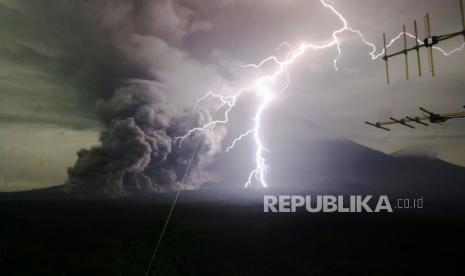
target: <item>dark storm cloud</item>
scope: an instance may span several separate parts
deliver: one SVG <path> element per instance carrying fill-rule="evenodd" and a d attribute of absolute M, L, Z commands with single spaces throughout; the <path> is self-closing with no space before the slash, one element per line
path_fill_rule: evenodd
<path fill-rule="evenodd" d="M 105 43 L 94 24 L 88 16 L 86 1 L 1 1 L 0 6 L 0 59 L 3 65 L 0 73 L 1 102 L 1 116 L 13 118 L 12 123 L 16 123 L 14 116 L 19 115 L 19 123 L 28 121 L 37 122 L 36 117 L 49 118 L 54 124 L 58 123 L 67 127 L 69 121 L 77 122 L 83 118 L 79 124 L 80 128 L 90 127 L 95 128 L 95 123 L 89 124 L 88 118 L 93 111 L 93 103 L 96 99 L 109 95 L 114 85 L 114 79 L 118 78 L 117 68 L 121 59 L 110 44 Z"/>

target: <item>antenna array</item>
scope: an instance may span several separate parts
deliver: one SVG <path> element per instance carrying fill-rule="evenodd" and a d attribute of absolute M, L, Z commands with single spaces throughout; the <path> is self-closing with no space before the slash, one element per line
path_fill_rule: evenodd
<path fill-rule="evenodd" d="M 435 72 L 433 50 L 433 46 L 442 41 L 459 36 L 463 36 L 465 41 L 465 19 L 463 5 L 463 0 L 460 0 L 460 11 L 462 23 L 462 30 L 453 33 L 435 36 L 431 34 L 430 17 L 428 13 L 424 16 L 425 30 L 425 37 L 422 41 L 422 43 L 419 42 L 418 33 L 417 20 L 413 22 L 414 27 L 415 45 L 411 47 L 408 47 L 407 42 L 407 37 L 406 26 L 403 24 L 403 35 L 404 49 L 394 53 L 389 54 L 387 53 L 386 34 L 383 32 L 384 54 L 383 58 L 385 62 L 387 84 L 391 83 L 390 82 L 389 69 L 388 60 L 393 57 L 404 54 L 405 58 L 405 71 L 406 79 L 409 80 L 408 53 L 411 51 L 416 51 L 418 69 L 418 73 L 421 78 L 422 74 L 420 55 L 420 48 L 426 48 L 428 60 L 429 69 L 433 77 L 435 76 Z"/>

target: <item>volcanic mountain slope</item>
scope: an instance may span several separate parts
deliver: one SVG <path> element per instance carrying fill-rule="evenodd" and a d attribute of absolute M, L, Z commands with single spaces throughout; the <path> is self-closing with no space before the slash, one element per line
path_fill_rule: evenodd
<path fill-rule="evenodd" d="M 347 140 L 324 134 L 324 130 L 311 124 L 311 132 L 318 134 L 308 136 L 302 139 L 296 139 L 291 135 L 269 135 L 270 139 L 265 143 L 271 152 L 266 154 L 269 170 L 267 177 L 269 186 L 278 189 L 304 190 L 308 189 L 313 190 L 339 192 L 376 192 L 411 193 L 421 195 L 465 195 L 465 168 L 444 161 L 430 156 L 409 154 L 405 151 L 390 155 Z M 247 160 L 253 159 L 253 146 L 244 145 L 225 155 L 221 155 L 218 159 L 215 167 L 222 172 L 226 185 L 233 186 L 244 181 L 248 177 L 247 173 L 255 165 Z"/>

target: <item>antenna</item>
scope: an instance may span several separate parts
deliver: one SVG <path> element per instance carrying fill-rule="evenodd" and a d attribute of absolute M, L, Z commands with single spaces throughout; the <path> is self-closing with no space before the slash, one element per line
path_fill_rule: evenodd
<path fill-rule="evenodd" d="M 418 21 L 414 20 L 414 24 L 415 40 L 415 48 L 417 57 L 418 69 L 419 75 L 421 78 L 422 74 L 421 68 L 420 55 L 419 50 L 418 37 L 417 22 Z"/>
<path fill-rule="evenodd" d="M 426 30 L 427 37 L 424 42 L 426 46 L 427 47 L 430 67 L 430 71 L 431 71 L 433 78 L 435 75 L 434 66 L 434 62 L 433 55 L 432 46 L 438 43 L 439 42 L 437 39 L 437 38 L 431 36 L 431 31 L 430 24 L 429 13 L 426 13 L 425 20 L 425 32 Z M 430 45 L 429 47 L 427 46 Z"/>
<path fill-rule="evenodd" d="M 401 125 L 415 130 L 415 127 L 409 123 L 413 123 L 425 126 L 429 126 L 428 122 L 429 123 L 434 124 L 438 124 L 442 125 L 442 123 L 446 122 L 452 119 L 465 118 L 465 112 L 442 113 L 442 114 L 432 112 L 420 106 L 420 110 L 426 114 L 414 117 L 412 116 L 407 116 L 404 118 L 398 119 L 394 117 L 390 117 L 388 121 L 381 121 L 373 123 L 366 121 L 365 124 L 369 125 L 376 128 L 388 131 L 391 131 L 391 129 L 385 126 L 397 125 Z"/>
<path fill-rule="evenodd" d="M 385 60 L 385 64 L 386 74 L 387 84 L 389 84 L 389 76 L 388 63 L 386 41 L 386 36 L 384 32 L 383 34 L 384 51 L 384 54 L 383 59 Z"/>
<path fill-rule="evenodd" d="M 463 6 L 463 2 L 464 1 L 460 0 L 460 8 L 462 23 L 462 28 L 464 32 L 463 34 L 464 38 L 465 41 L 465 19 Z"/>
<path fill-rule="evenodd" d="M 407 43 L 406 32 L 406 28 L 404 24 L 403 26 L 403 32 L 404 48 L 405 61 L 406 71 L 406 79 L 409 80 L 408 62 Z"/>
<path fill-rule="evenodd" d="M 428 60 L 429 69 L 433 78 L 435 75 L 435 71 L 433 51 L 433 46 L 442 41 L 462 35 L 465 41 L 465 18 L 463 0 L 459 0 L 462 26 L 462 30 L 457 32 L 441 35 L 432 35 L 429 14 L 427 12 L 424 18 L 425 30 L 425 38 L 421 40 L 418 37 L 418 32 L 417 21 L 414 19 L 415 46 L 408 47 L 407 42 L 407 34 L 405 25 L 403 25 L 403 31 L 404 49 L 391 54 L 387 54 L 386 36 L 383 32 L 384 54 L 383 58 L 385 62 L 387 84 L 390 84 L 388 62 L 389 58 L 404 54 L 405 58 L 406 74 L 406 79 L 409 80 L 408 59 L 408 53 L 415 50 L 417 55 L 418 71 L 420 78 L 422 75 L 420 56 L 420 48 L 426 48 Z M 423 41 L 423 44 L 418 42 Z"/>

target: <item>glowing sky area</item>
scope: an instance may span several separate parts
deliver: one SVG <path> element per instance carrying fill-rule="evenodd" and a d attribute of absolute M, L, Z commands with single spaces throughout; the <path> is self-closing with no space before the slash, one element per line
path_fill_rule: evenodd
<path fill-rule="evenodd" d="M 335 16 L 339 19 L 342 26 L 331 34 L 332 39 L 328 42 L 324 43 L 302 43 L 298 48 L 294 50 L 289 42 L 283 42 L 278 49 L 282 46 L 286 46 L 291 48 L 282 61 L 277 56 L 271 56 L 266 58 L 257 64 L 250 64 L 243 66 L 246 68 L 260 69 L 270 62 L 274 63 L 278 65 L 278 69 L 270 74 L 260 77 L 252 82 L 249 87 L 241 88 L 238 93 L 232 96 L 222 96 L 216 93 L 210 92 L 198 100 L 196 105 L 210 96 L 220 101 L 220 107 L 227 106 L 223 119 L 210 122 L 201 127 L 192 129 L 184 136 L 180 138 L 181 142 L 197 132 L 205 132 L 210 131 L 214 134 L 214 128 L 219 125 L 229 123 L 229 113 L 233 110 L 238 98 L 245 92 L 252 91 L 256 93 L 259 99 L 256 108 L 253 127 L 238 136 L 227 149 L 227 151 L 232 150 L 236 143 L 250 135 L 253 135 L 255 146 L 255 163 L 256 167 L 250 173 L 245 186 L 246 187 L 257 183 L 263 187 L 268 187 L 266 179 L 267 165 L 263 152 L 267 150 L 261 138 L 261 122 L 267 107 L 278 94 L 285 91 L 289 86 L 290 77 L 289 72 L 289 67 L 310 50 L 325 50 L 332 47 L 337 48 L 337 54 L 333 61 L 334 68 L 337 72 L 338 68 L 337 63 L 342 53 L 342 43 L 339 37 L 342 33 L 347 32 L 353 33 L 359 37 L 361 42 L 370 48 L 369 55 L 373 61 L 383 56 L 385 52 L 384 48 L 378 53 L 375 45 L 367 40 L 361 31 L 352 28 L 344 17 L 334 6 L 329 4 L 324 0 L 320 0 L 321 5 L 333 12 Z M 458 47 L 448 51 L 437 46 L 432 47 L 443 55 L 448 56 L 464 49 L 465 42 Z M 388 51 L 403 35 L 403 31 L 389 41 L 386 46 Z M 283 87 L 275 87 L 275 82 L 284 77 L 286 79 Z M 409 38 L 415 39 L 414 35 L 410 33 L 405 33 Z M 422 44 L 421 38 L 417 43 Z"/>
<path fill-rule="evenodd" d="M 144 79 L 161 82 L 166 90 L 168 101 L 179 108 L 191 109 L 195 105 L 216 110 L 213 122 L 187 133 L 184 139 L 203 131 L 210 134 L 226 125 L 228 132 L 223 142 L 224 157 L 243 166 L 241 178 L 245 186 L 272 186 L 272 180 L 267 177 L 273 160 L 295 157 L 273 155 L 275 145 L 306 144 L 313 137 L 335 140 L 349 140 L 388 154 L 401 150 L 432 156 L 460 165 L 465 165 L 465 128 L 462 120 L 451 121 L 444 125 L 412 130 L 398 126 L 388 133 L 364 125 L 363 121 L 377 121 L 394 116 L 399 117 L 419 115 L 418 107 L 422 106 L 437 112 L 462 111 L 465 68 L 463 46 L 464 38 L 456 38 L 439 45 L 435 52 L 436 77 L 432 78 L 427 72 L 426 51 L 422 51 L 423 77 L 417 75 L 415 54 L 409 55 L 411 81 L 405 80 L 403 56 L 390 61 L 391 84 L 386 86 L 382 46 L 382 33 L 386 32 L 392 53 L 403 48 L 400 31 L 405 23 L 408 33 L 413 33 L 413 20 L 418 20 L 420 37 L 424 38 L 423 15 L 430 12 L 433 35 L 458 31 L 461 27 L 457 1 L 413 0 L 374 1 L 370 0 L 332 1 L 258 0 L 247 28 L 241 32 L 244 17 L 250 6 L 250 0 L 211 1 L 207 0 L 144 0 L 139 13 L 133 12 L 136 4 L 121 0 L 88 2 L 73 0 L 67 3 L 0 0 L 0 148 L 0 191 L 24 190 L 62 184 L 66 179 L 66 169 L 75 162 L 77 150 L 97 144 L 102 126 L 95 114 L 95 105 L 99 99 L 108 97 L 122 79 Z M 240 32 L 241 37 L 237 53 L 232 50 Z M 223 78 L 225 82 L 221 91 L 215 91 Z M 413 46 L 413 38 L 409 35 L 409 46 Z"/>

